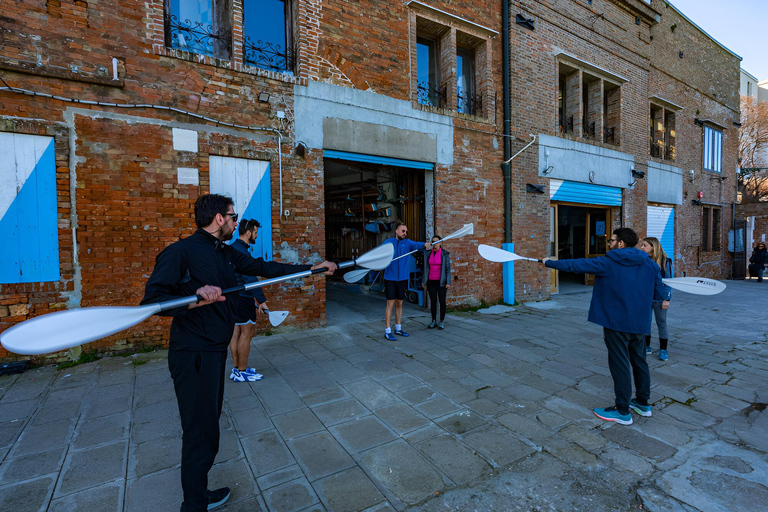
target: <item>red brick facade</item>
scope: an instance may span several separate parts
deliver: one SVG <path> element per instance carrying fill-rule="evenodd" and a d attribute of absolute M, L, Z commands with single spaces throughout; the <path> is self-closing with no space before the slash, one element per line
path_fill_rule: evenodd
<path fill-rule="evenodd" d="M 0 53 L 0 75 L 11 87 L 87 102 L 100 102 L 132 107 L 106 106 L 0 91 L 0 131 L 54 136 L 56 160 L 60 278 L 58 282 L 0 285 L 0 329 L 45 312 L 81 306 L 138 304 L 158 251 L 195 230 L 191 206 L 200 194 L 209 192 L 209 157 L 228 156 L 270 161 L 272 169 L 282 168 L 282 184 L 276 172 L 271 173 L 273 244 L 277 261 L 284 247 L 302 262 L 325 255 L 324 154 L 322 143 L 297 152 L 295 91 L 317 81 L 350 90 L 410 103 L 411 110 L 438 125 L 451 125 L 452 140 L 437 142 L 450 149 L 451 158 L 435 162 L 433 177 L 434 203 L 426 205 L 434 231 L 444 235 L 471 221 L 476 226 L 471 242 L 451 245 L 455 274 L 449 302 L 463 305 L 497 301 L 502 297 L 500 266 L 480 259 L 476 252 L 477 242 L 500 246 L 504 238 L 503 184 L 499 165 L 503 159 L 501 2 L 341 0 L 292 0 L 292 37 L 296 60 L 293 73 L 281 73 L 247 65 L 244 58 L 242 0 L 231 0 L 231 50 L 226 60 L 167 47 L 163 0 L 102 2 L 36 0 L 24 2 L 0 0 L 4 38 Z M 609 92 L 608 108 L 582 112 L 577 102 L 570 105 L 577 117 L 600 123 L 602 118 L 620 127 L 610 145 L 565 134 L 561 137 L 634 155 L 637 170 L 646 170 L 649 153 L 649 98 L 657 94 L 678 105 L 676 166 L 697 171 L 693 185 L 684 180 L 685 197 L 676 225 L 680 266 L 690 274 L 726 277 L 729 264 L 700 265 L 727 259 L 728 253 L 698 253 L 701 208 L 690 205 L 699 189 L 707 202 L 729 203 L 735 198 L 736 134 L 732 121 L 738 121 L 738 60 L 657 0 L 649 8 L 639 0 L 595 0 L 591 6 L 570 0 L 524 1 L 511 8 L 510 37 L 513 153 L 519 151 L 532 133 L 558 136 L 558 55 L 566 54 L 596 65 L 626 80 L 619 89 L 589 89 L 590 105 Z M 550 225 L 548 196 L 526 194 L 526 183 L 549 183 L 539 176 L 538 143 L 513 160 L 512 236 L 521 254 L 544 255 Z M 271 291 L 272 309 L 291 309 L 288 324 L 301 327 L 325 324 L 325 283 L 313 277 L 300 286 L 284 285 Z M 423 106 L 417 99 L 416 40 L 423 33 L 440 39 L 442 84 L 447 89 L 444 106 Z M 166 343 L 167 321 L 156 318 L 90 346 L 106 352 Z M 475 53 L 475 88 L 483 103 L 473 115 L 457 113 L 456 48 L 469 46 Z M 723 128 L 723 181 L 701 170 L 701 129 L 693 119 L 708 119 Z M 549 297 L 549 275 L 534 263 L 516 265 L 516 295 L 519 301 Z M 633 190 L 624 190 L 622 208 L 615 208 L 614 221 L 645 231 L 646 183 L 640 179 Z M 188 153 L 173 150 L 173 128 L 198 132 L 198 152 Z M 198 169 L 199 185 L 179 184 L 178 167 Z M 513 23 L 517 12 L 535 20 L 534 32 Z M 679 47 L 686 57 L 679 62 L 661 50 Z M 730 226 L 730 209 L 723 207 L 722 225 Z M 267 103 L 256 100 L 262 91 L 271 94 Z M 275 129 L 281 132 L 280 158 Z M 11 357 L 0 348 L 0 358 Z"/>

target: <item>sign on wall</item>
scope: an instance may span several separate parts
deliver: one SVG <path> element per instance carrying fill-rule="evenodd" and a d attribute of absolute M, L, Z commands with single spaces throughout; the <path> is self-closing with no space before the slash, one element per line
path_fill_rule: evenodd
<path fill-rule="evenodd" d="M 211 156 L 209 160 L 210 174 L 210 188 L 211 192 L 230 196 L 234 202 L 234 208 L 240 219 L 256 219 L 261 225 L 256 242 L 250 247 L 251 254 L 255 257 L 262 257 L 266 260 L 272 260 L 271 192 L 270 177 L 270 163 L 265 161 L 216 156 Z"/>
<path fill-rule="evenodd" d="M 3 241 L 0 253 L 0 283 L 22 283 L 56 281 L 60 280 L 54 139 L 50 137 L 0 132 L 0 235 Z"/>

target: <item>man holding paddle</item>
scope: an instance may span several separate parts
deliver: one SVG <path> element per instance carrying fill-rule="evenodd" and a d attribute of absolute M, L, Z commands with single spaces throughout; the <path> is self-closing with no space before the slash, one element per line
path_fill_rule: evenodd
<path fill-rule="evenodd" d="M 391 325 L 391 314 L 394 306 L 396 322 L 394 334 L 406 337 L 410 335 L 402 330 L 401 324 L 403 300 L 407 291 L 409 275 L 409 258 L 397 258 L 423 248 L 429 250 L 432 245 L 428 242 L 424 243 L 412 241 L 407 239 L 408 228 L 403 221 L 397 219 L 396 224 L 395 237 L 383 241 L 394 246 L 394 259 L 384 272 L 384 278 L 386 301 L 385 338 L 390 341 L 396 341 L 396 337 L 392 334 Z"/>
<path fill-rule="evenodd" d="M 222 409 L 227 351 L 235 323 L 234 302 L 222 295 L 222 288 L 236 287 L 235 273 L 254 276 L 275 277 L 311 269 L 309 265 L 289 265 L 252 258 L 223 243 L 231 239 L 237 226 L 237 214 L 229 197 L 216 194 L 199 196 L 194 208 L 197 230 L 193 235 L 170 245 L 157 256 L 155 268 L 147 283 L 142 304 L 172 300 L 196 293 L 198 301 L 187 306 L 168 310 L 160 313 L 172 317 L 168 362 L 177 398 L 183 431 L 181 475 L 184 500 L 181 506 L 181 512 L 196 512 L 210 510 L 221 505 L 228 499 L 230 492 L 228 487 L 207 491 L 208 474 L 219 448 L 219 417 Z M 337 268 L 336 264 L 325 261 L 311 267 L 312 270 L 325 268 L 328 276 Z"/>
<path fill-rule="evenodd" d="M 652 412 L 648 401 L 650 397 L 650 375 L 646 359 L 644 336 L 651 321 L 651 306 L 654 299 L 661 301 L 664 290 L 659 267 L 646 253 L 636 248 L 639 238 L 631 228 L 615 229 L 609 241 L 609 253 L 602 257 L 564 260 L 542 259 L 547 267 L 570 272 L 581 272 L 595 275 L 593 293 L 588 316 L 588 320 L 604 327 L 604 340 L 608 350 L 609 368 L 614 382 L 615 406 L 594 409 L 594 414 L 604 420 L 626 425 L 633 424 L 630 408 L 642 416 L 651 416 Z M 633 376 L 636 389 L 636 398 L 631 400 Z"/>

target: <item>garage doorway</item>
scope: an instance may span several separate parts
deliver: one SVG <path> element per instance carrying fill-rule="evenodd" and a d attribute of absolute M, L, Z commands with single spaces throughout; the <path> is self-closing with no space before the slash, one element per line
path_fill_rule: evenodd
<path fill-rule="evenodd" d="M 326 257 L 337 262 L 348 261 L 381 244 L 384 240 L 394 237 L 396 219 L 402 219 L 408 227 L 410 240 L 425 241 L 427 230 L 426 204 L 431 202 L 431 194 L 426 193 L 425 176 L 426 170 L 382 163 L 350 160 L 327 150 L 324 161 L 325 179 L 324 185 L 326 212 Z M 370 272 L 362 284 L 374 292 L 383 290 L 380 272 Z M 340 273 L 329 279 L 344 284 Z M 417 259 L 412 264 L 415 273 L 421 270 Z M 371 156 L 369 160 L 385 160 Z M 432 165 L 417 163 L 425 168 Z"/>
<path fill-rule="evenodd" d="M 591 258 L 605 255 L 607 251 L 607 243 L 610 236 L 611 216 L 610 208 L 597 205 L 585 205 L 561 203 L 552 203 L 551 208 L 555 230 L 554 238 L 556 247 L 556 257 L 561 260 L 568 259 Z M 558 272 L 558 286 L 561 292 L 570 285 L 594 285 L 594 276 L 590 274 L 563 272 Z"/>

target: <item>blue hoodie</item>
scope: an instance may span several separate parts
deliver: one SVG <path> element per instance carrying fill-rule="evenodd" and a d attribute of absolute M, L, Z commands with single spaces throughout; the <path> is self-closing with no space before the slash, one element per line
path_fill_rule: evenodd
<path fill-rule="evenodd" d="M 393 261 L 384 271 L 384 279 L 392 281 L 400 281 L 409 279 L 409 268 L 410 256 Z M 412 251 L 424 248 L 424 242 L 417 242 L 406 239 L 399 241 L 396 237 L 385 240 L 384 243 L 390 243 L 394 245 L 394 252 L 393 259 L 399 256 L 403 255 Z"/>
<path fill-rule="evenodd" d="M 659 267 L 646 253 L 633 247 L 612 250 L 602 257 L 565 260 L 549 260 L 544 264 L 548 267 L 570 272 L 582 272 L 596 275 L 588 317 L 589 321 L 610 329 L 626 333 L 645 334 L 651 321 L 652 304 L 653 300 L 660 300 L 665 291 L 665 286 L 662 282 Z"/>

